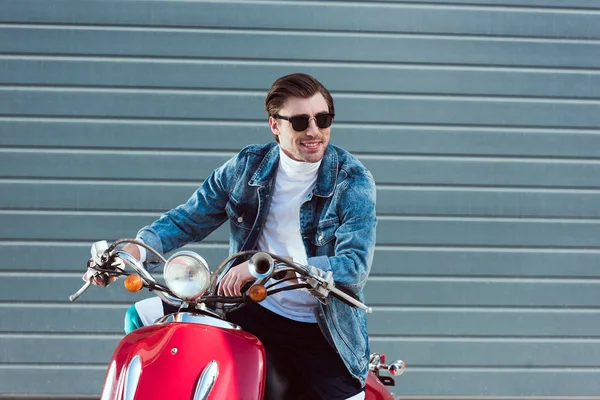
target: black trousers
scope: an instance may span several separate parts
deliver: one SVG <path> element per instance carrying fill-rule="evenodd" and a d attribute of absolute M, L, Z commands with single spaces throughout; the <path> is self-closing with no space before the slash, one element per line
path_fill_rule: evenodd
<path fill-rule="evenodd" d="M 350 375 L 339 355 L 325 338 L 316 323 L 306 323 L 294 321 L 274 313 L 255 303 L 249 303 L 244 307 L 228 314 L 228 319 L 259 338 L 265 347 L 267 358 L 267 374 L 265 400 L 298 399 L 342 400 L 360 393 L 363 389 L 358 381 Z"/>

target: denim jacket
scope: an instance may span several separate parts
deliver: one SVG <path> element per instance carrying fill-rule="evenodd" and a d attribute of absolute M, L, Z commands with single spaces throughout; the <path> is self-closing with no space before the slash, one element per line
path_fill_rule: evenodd
<path fill-rule="evenodd" d="M 325 271 L 332 271 L 337 286 L 350 291 L 363 301 L 363 289 L 369 273 L 374 252 L 376 220 L 375 205 L 375 184 L 371 174 L 357 159 L 345 150 L 330 144 L 327 148 L 320 166 L 315 186 L 300 208 L 300 228 L 309 264 Z M 230 253 L 255 249 L 269 210 L 269 205 L 279 160 L 279 146 L 274 142 L 265 145 L 250 145 L 213 172 L 187 202 L 168 212 L 150 226 L 140 230 L 138 237 L 161 253 L 165 253 L 191 242 L 200 241 L 229 219 L 230 227 Z M 369 347 L 365 312 L 347 305 L 330 295 L 324 305 L 320 303 L 315 311 L 321 331 L 340 355 L 350 373 L 364 386 L 368 370 Z"/>

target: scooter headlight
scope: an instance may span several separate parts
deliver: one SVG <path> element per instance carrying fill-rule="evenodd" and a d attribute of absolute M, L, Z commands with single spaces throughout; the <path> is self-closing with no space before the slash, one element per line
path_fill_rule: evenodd
<path fill-rule="evenodd" d="M 206 261 L 196 253 L 188 251 L 182 251 L 175 254 L 169 258 L 165 265 L 163 274 L 166 284 L 173 293 L 183 300 L 188 301 L 196 299 L 206 292 L 209 287 L 211 274 Z"/>

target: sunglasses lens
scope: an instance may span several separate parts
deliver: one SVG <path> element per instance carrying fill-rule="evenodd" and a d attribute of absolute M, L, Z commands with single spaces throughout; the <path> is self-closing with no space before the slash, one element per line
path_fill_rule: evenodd
<path fill-rule="evenodd" d="M 309 118 L 306 116 L 299 116 L 288 119 L 292 123 L 292 127 L 295 131 L 300 132 L 304 131 L 308 128 L 309 122 Z"/>
<path fill-rule="evenodd" d="M 322 129 L 328 128 L 332 125 L 333 119 L 333 115 L 331 114 L 319 114 L 315 116 L 317 126 Z"/>
<path fill-rule="evenodd" d="M 307 115 L 300 115 L 293 117 L 289 118 L 289 122 L 291 123 L 294 130 L 298 132 L 303 132 L 308 128 L 310 119 Z M 329 128 L 332 124 L 334 115 L 330 113 L 322 113 L 315 116 L 316 123 L 318 127 L 322 129 Z"/>

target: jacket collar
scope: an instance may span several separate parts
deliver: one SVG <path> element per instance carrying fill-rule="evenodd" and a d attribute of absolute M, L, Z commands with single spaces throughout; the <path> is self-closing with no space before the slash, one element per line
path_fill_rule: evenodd
<path fill-rule="evenodd" d="M 314 195 L 322 197 L 329 197 L 333 195 L 337 177 L 338 161 L 337 154 L 330 143 L 326 150 L 318 172 L 317 181 L 315 186 Z M 250 186 L 268 186 L 274 178 L 279 162 L 279 146 L 275 144 L 267 153 L 261 162 L 253 176 L 249 182 Z"/>

